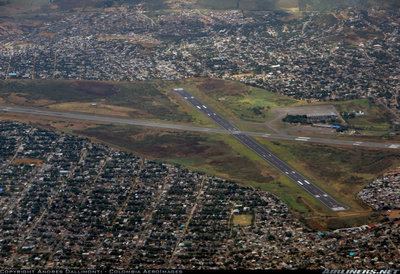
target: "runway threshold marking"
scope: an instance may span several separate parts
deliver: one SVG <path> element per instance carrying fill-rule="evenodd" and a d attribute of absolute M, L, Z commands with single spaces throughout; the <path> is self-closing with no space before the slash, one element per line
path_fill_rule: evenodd
<path fill-rule="evenodd" d="M 396 149 L 400 147 L 400 145 L 393 144 L 389 146 L 389 148 L 393 148 Z"/>
<path fill-rule="evenodd" d="M 330 208 L 334 211 L 342 211 L 346 209 L 343 207 L 333 207 L 335 208 Z"/>
<path fill-rule="evenodd" d="M 309 137 L 298 137 L 294 140 L 301 141 L 310 141 L 308 140 L 312 138 Z"/>

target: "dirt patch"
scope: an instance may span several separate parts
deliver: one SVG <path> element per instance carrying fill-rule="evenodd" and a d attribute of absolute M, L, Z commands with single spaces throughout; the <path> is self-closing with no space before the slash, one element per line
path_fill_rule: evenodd
<path fill-rule="evenodd" d="M 13 93 L 15 94 L 12 94 L 7 97 L 7 101 L 14 104 L 25 104 L 27 101 L 27 99 L 18 95 L 19 94 Z"/>
<path fill-rule="evenodd" d="M 66 111 L 84 113 L 88 113 L 92 114 L 101 115 L 121 117 L 129 117 L 136 118 L 143 117 L 147 117 L 152 116 L 144 111 L 139 110 L 131 108 L 109 105 L 101 103 L 93 102 L 84 103 L 78 102 L 71 102 L 67 103 L 54 104 L 49 106 L 50 109 Z"/>
<path fill-rule="evenodd" d="M 389 216 L 387 216 L 391 219 L 394 219 L 399 218 L 400 220 L 400 210 L 391 210 L 393 211 L 389 212 Z"/>
<path fill-rule="evenodd" d="M 209 146 L 201 143 L 206 140 L 189 134 L 186 136 L 171 134 L 164 134 L 157 136 L 151 136 L 148 141 L 144 148 L 144 151 L 147 151 L 148 154 L 152 154 L 152 156 L 163 158 L 168 157 L 181 157 L 189 155 L 208 155 L 213 153 L 211 152 L 206 152 L 209 150 Z M 150 140 L 154 140 L 150 142 Z"/>
<path fill-rule="evenodd" d="M 79 132 L 80 134 L 100 140 L 151 158 L 177 160 L 193 167 L 212 169 L 225 178 L 235 180 L 246 180 L 255 182 L 261 184 L 274 182 L 275 172 L 268 172 L 265 166 L 238 155 L 231 155 L 231 148 L 221 141 L 215 140 L 210 140 L 205 137 L 199 135 L 186 132 L 176 132 L 147 130 L 144 132 L 143 128 L 129 127 L 122 127 L 120 128 L 111 126 L 90 129 Z"/>
<path fill-rule="evenodd" d="M 38 100 L 31 101 L 29 102 L 33 105 L 31 106 L 36 106 L 40 107 L 43 106 L 47 106 L 55 103 L 57 101 L 45 99 L 40 99 Z"/>
<path fill-rule="evenodd" d="M 325 231 L 327 228 L 326 223 L 326 219 L 307 219 L 306 221 L 306 225 L 312 229 L 316 231 Z"/>
<path fill-rule="evenodd" d="M 234 225 L 244 226 L 248 226 L 252 225 L 253 217 L 252 215 L 248 214 L 236 214 L 238 215 L 233 215 L 233 220 L 232 220 Z"/>
<path fill-rule="evenodd" d="M 0 97 L 0 104 L 4 104 L 5 102 L 5 100 L 4 99 Z"/>
<path fill-rule="evenodd" d="M 143 131 L 143 129 L 125 128 L 127 129 L 118 130 L 110 128 L 101 128 L 99 129 L 88 130 L 80 132 L 80 133 L 100 140 L 133 150 L 141 154 L 156 158 L 173 158 L 188 157 L 189 155 L 193 155 L 197 157 L 202 156 L 206 157 L 213 156 L 214 152 L 210 151 L 210 147 L 204 143 L 207 139 L 191 134 L 162 132 L 157 130 L 147 131 Z"/>
<path fill-rule="evenodd" d="M 42 32 L 37 35 L 39 36 L 52 36 L 50 37 L 57 35 L 54 33 L 50 33 Z"/>
<path fill-rule="evenodd" d="M 70 84 L 71 88 L 77 91 L 82 92 L 86 94 L 93 95 L 101 97 L 106 97 L 111 96 L 117 93 L 118 93 L 118 89 L 115 85 L 107 83 L 94 81 L 75 81 Z"/>
<path fill-rule="evenodd" d="M 39 159 L 27 158 L 22 158 L 18 159 L 14 159 L 12 162 L 12 164 L 17 165 L 22 164 L 26 164 L 28 165 L 33 164 L 38 165 L 42 164 L 43 161 Z"/>
<path fill-rule="evenodd" d="M 251 161 L 247 158 L 238 156 L 228 156 L 213 160 L 208 163 L 209 165 L 214 167 L 218 172 L 223 172 L 230 171 L 226 175 L 229 179 L 236 180 L 238 179 L 243 180 L 251 180 L 255 182 L 263 184 L 273 182 L 275 174 L 270 172 L 266 172 L 261 164 L 256 163 Z"/>

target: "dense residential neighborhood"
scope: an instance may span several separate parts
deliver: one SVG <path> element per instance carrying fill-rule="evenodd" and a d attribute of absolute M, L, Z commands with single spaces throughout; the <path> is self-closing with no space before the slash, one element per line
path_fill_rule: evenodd
<path fill-rule="evenodd" d="M 396 269 L 400 263 L 399 249 L 400 239 L 400 219 L 387 217 L 382 223 L 324 232 L 312 231 L 294 218 L 285 204 L 267 192 L 171 165 L 151 161 L 92 142 L 87 139 L 41 129 L 15 122 L 0 121 L 0 264 L 5 267 L 20 268 L 40 267 L 53 269 L 67 267 L 103 268 L 110 267 L 124 269 L 128 268 L 219 269 L 243 268 L 250 269 L 300 269 Z M 365 188 L 379 193 L 379 181 Z M 389 185 L 392 177 L 398 178 L 397 172 L 381 179 Z M 388 202 L 384 209 L 391 209 L 392 202 Z M 374 201 L 364 200 L 376 208 Z"/>
<path fill-rule="evenodd" d="M 383 177 L 373 181 L 370 185 L 366 186 L 359 194 L 360 198 L 371 206 L 376 210 L 383 210 L 400 209 L 400 168 L 398 168 L 384 175 Z"/>
<path fill-rule="evenodd" d="M 2 87 L 0 127 L 0 268 L 21 273 L 30 269 L 57 271 L 61 269 L 76 270 L 148 270 L 156 274 L 186 270 L 347 270 L 398 271 L 400 263 L 400 170 L 398 157 L 400 120 L 400 6 L 396 0 L 226 0 L 20 0 L 0 0 L 0 83 Z M 250 139 L 248 133 L 272 140 Z M 194 128 L 199 135 L 185 133 Z M 221 126 L 227 135 L 212 126 Z"/>
<path fill-rule="evenodd" d="M 399 26 L 399 12 L 375 8 L 363 9 L 351 8 L 328 14 L 314 13 L 303 13 L 300 17 L 280 12 L 247 13 L 240 11 L 209 11 L 189 10 L 155 15 L 131 8 L 122 7 L 106 9 L 102 11 L 84 11 L 71 13 L 59 13 L 37 23 L 22 22 L 0 27 L 0 79 L 24 78 L 47 79 L 76 79 L 130 81 L 153 79 L 177 79 L 203 76 L 237 80 L 276 92 L 311 101 L 371 98 L 394 110 L 399 109 L 400 69 Z"/>

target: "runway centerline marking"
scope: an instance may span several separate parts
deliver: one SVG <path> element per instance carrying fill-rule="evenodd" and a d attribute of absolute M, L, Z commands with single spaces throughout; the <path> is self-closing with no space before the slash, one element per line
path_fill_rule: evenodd
<path fill-rule="evenodd" d="M 270 164 L 288 177 L 290 180 L 299 185 L 306 191 L 311 194 L 316 193 L 323 193 L 323 191 L 316 186 L 305 179 L 304 176 L 294 170 L 287 164 L 276 156 L 268 152 L 268 150 L 247 134 L 242 133 L 238 128 L 233 125 L 227 120 L 220 115 L 218 115 L 201 103 L 201 101 L 196 98 L 193 100 L 185 100 L 189 103 L 196 107 L 205 115 L 209 117 L 217 124 L 229 132 L 236 139 L 259 156 L 263 160 Z M 330 209 L 333 210 L 332 208 L 345 210 L 348 209 L 331 197 L 325 194 L 323 199 L 317 199 Z M 190 93 L 185 90 L 181 90 L 177 93 L 182 97 L 189 97 Z M 300 137 L 295 138 L 299 141 L 307 141 L 311 139 L 310 137 Z M 264 134 L 263 137 L 269 137 L 271 134 Z M 208 115 L 211 112 L 213 112 L 213 116 Z M 305 182 L 308 186 L 303 186 Z M 292 171 L 289 175 L 288 171 Z M 201 104 L 203 108 L 199 107 Z M 268 153 L 269 157 L 266 156 Z"/>

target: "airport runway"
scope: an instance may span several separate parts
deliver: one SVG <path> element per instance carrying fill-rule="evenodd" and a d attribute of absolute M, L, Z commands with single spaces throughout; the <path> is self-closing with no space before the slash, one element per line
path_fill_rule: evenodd
<path fill-rule="evenodd" d="M 84 114 L 80 114 L 64 112 L 50 111 L 16 107 L 12 107 L 0 106 L 0 111 L 31 114 L 62 118 L 85 120 L 92 121 L 116 123 L 120 123 L 124 124 L 142 126 L 163 128 L 199 132 L 205 132 L 221 134 L 232 134 L 230 130 L 212 128 L 200 127 L 166 123 L 162 122 L 151 122 L 140 120 L 119 118 Z M 382 143 L 358 141 L 352 141 L 337 139 L 307 137 L 273 134 L 269 134 L 257 132 L 241 131 L 237 131 L 243 134 L 249 136 L 271 139 L 318 143 L 337 145 L 356 146 L 383 149 L 400 149 L 400 144 L 394 143 Z"/>
<path fill-rule="evenodd" d="M 295 183 L 308 192 L 327 207 L 333 211 L 339 211 L 348 210 L 348 207 L 340 203 L 311 182 L 301 174 L 280 159 L 258 143 L 252 138 L 244 134 L 236 127 L 217 113 L 205 105 L 200 101 L 185 90 L 181 88 L 178 88 L 173 90 L 184 98 L 188 102 L 211 119 L 222 127 L 230 132 L 233 137 L 234 137 L 258 155 L 264 160 L 276 168 Z"/>
<path fill-rule="evenodd" d="M 196 108 L 208 116 L 224 129 L 208 128 L 175 124 L 151 122 L 141 120 L 129 119 L 73 113 L 41 110 L 15 107 L 0 106 L 0 111 L 38 115 L 70 119 L 74 119 L 103 122 L 128 124 L 129 125 L 152 127 L 199 132 L 205 132 L 221 134 L 228 134 L 233 136 L 257 154 L 263 159 L 275 167 L 292 180 L 332 210 L 335 211 L 347 210 L 349 208 L 339 203 L 300 174 L 277 157 L 271 153 L 249 136 L 281 140 L 318 143 L 338 145 L 355 146 L 383 149 L 400 149 L 400 144 L 392 143 L 387 144 L 383 143 L 355 141 L 294 136 L 274 134 L 268 134 L 257 132 L 240 131 L 240 130 L 218 114 L 203 104 L 188 92 L 182 89 L 174 90 Z"/>

